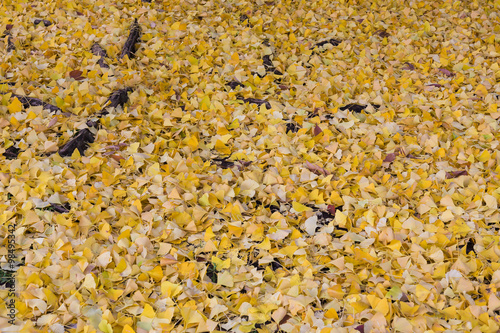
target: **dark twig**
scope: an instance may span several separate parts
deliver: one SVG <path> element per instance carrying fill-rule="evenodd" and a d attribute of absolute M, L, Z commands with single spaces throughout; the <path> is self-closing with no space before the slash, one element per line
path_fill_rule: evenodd
<path fill-rule="evenodd" d="M 15 147 L 16 146 L 12 146 L 8 148 L 7 148 L 3 154 L 7 159 L 16 159 L 20 151 L 20 149 Z"/>
<path fill-rule="evenodd" d="M 17 95 L 13 93 L 11 97 L 16 97 L 22 103 L 25 108 L 29 108 L 31 106 L 43 106 L 43 108 L 49 110 L 53 112 L 62 111 L 59 107 L 53 105 L 45 102 L 37 98 Z"/>
<path fill-rule="evenodd" d="M 354 112 L 359 113 L 363 110 L 366 109 L 367 105 L 352 104 L 348 104 L 348 105 L 341 107 L 340 106 L 340 110 L 346 110 L 346 109 Z M 371 105 L 375 108 L 377 109 L 381 106 L 379 105 Z"/>
<path fill-rule="evenodd" d="M 108 114 L 107 108 L 115 108 L 119 106 L 123 107 L 125 103 L 127 103 L 129 99 L 128 94 L 128 92 L 130 92 L 134 90 L 130 87 L 120 89 L 113 92 L 107 100 L 104 105 L 100 113 L 100 115 L 104 115 Z"/>
<path fill-rule="evenodd" d="M 300 129 L 300 126 L 296 123 L 292 121 L 291 121 L 287 123 L 286 124 L 286 132 L 292 131 L 290 132 L 295 133 Z"/>
<path fill-rule="evenodd" d="M 123 57 L 128 56 L 129 58 L 133 58 L 135 56 L 136 48 L 135 44 L 139 41 L 141 32 L 141 28 L 138 23 L 137 19 L 135 19 L 133 24 L 131 26 L 129 35 L 125 43 L 121 53 L 120 58 L 125 58 Z"/>
<path fill-rule="evenodd" d="M 235 80 L 228 82 L 227 84 L 230 88 L 234 90 L 235 88 L 236 90 L 236 87 L 240 86 L 244 88 L 245 86 L 245 85 Z"/>
<path fill-rule="evenodd" d="M 7 37 L 7 49 L 6 47 L 7 52 L 9 52 L 15 50 L 15 43 L 14 45 L 12 34 L 11 35 L 10 31 L 6 30 L 4 33 L 4 37 Z"/>
<path fill-rule="evenodd" d="M 225 157 L 221 158 L 213 158 L 211 161 L 211 163 L 217 165 L 223 169 L 227 169 L 232 167 L 234 166 L 234 162 L 229 160 L 229 157 Z"/>
<path fill-rule="evenodd" d="M 263 64 L 267 73 L 271 73 L 277 75 L 283 75 L 283 73 L 276 69 L 271 59 L 270 55 L 265 55 L 263 58 Z"/>
<path fill-rule="evenodd" d="M 102 67 L 105 68 L 109 68 L 109 65 L 105 63 L 105 58 L 108 57 L 106 50 L 101 47 L 98 43 L 94 43 L 91 48 L 91 50 L 93 54 L 102 57 L 98 60 L 98 64 Z"/>
<path fill-rule="evenodd" d="M 332 44 L 333 46 L 337 46 L 343 41 L 334 38 L 319 42 L 315 44 L 314 43 L 313 49 L 318 48 L 322 48 L 326 45 L 328 44 Z M 310 68 L 311 66 L 309 63 L 309 62 L 313 56 L 314 55 L 319 53 L 317 51 L 313 51 L 306 63 L 305 66 L 305 67 Z M 319 52 L 326 51 L 324 50 L 323 50 Z"/>
<path fill-rule="evenodd" d="M 255 104 L 259 105 L 259 106 L 263 104 L 265 105 L 267 109 L 271 109 L 272 108 L 270 103 L 268 101 L 260 99 L 252 98 L 248 98 L 238 97 L 238 99 L 242 100 L 246 103 Z"/>
<path fill-rule="evenodd" d="M 74 137 L 59 149 L 59 156 L 71 156 L 76 149 L 78 149 L 81 155 L 84 155 L 85 149 L 87 149 L 90 143 L 93 143 L 95 139 L 93 133 L 87 128 L 80 130 L 73 136 Z"/>
<path fill-rule="evenodd" d="M 337 46 L 343 41 L 333 38 L 331 39 L 319 42 L 314 45 L 317 47 L 322 47 L 326 45 L 327 44 L 332 44 L 333 46 Z"/>

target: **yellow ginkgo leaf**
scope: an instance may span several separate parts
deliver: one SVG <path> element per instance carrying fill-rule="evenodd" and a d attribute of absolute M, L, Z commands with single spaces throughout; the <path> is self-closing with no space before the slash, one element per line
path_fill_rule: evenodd
<path fill-rule="evenodd" d="M 10 113 L 14 113 L 21 112 L 23 108 L 23 104 L 21 103 L 17 97 L 12 100 L 12 102 L 8 105 L 8 109 Z"/>

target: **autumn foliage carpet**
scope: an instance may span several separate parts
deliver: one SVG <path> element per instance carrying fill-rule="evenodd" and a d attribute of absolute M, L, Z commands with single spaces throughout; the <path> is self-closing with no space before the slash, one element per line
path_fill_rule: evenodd
<path fill-rule="evenodd" d="M 46 1 L 2 0 L 0 6 L 0 146 L 0 328 L 2 332 L 102 332 L 106 333 L 185 332 L 498 332 L 500 328 L 500 156 L 499 151 L 500 1 L 342 1 L 226 1 L 52 0 Z M 15 270 L 8 266 L 9 234 L 15 235 Z M 8 323 L 8 299 L 15 299 L 16 325 Z"/>

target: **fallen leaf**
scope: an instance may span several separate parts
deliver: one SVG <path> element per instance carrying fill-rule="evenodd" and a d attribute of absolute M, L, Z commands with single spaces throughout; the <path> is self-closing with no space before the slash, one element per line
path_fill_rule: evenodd
<path fill-rule="evenodd" d="M 384 162 L 393 162 L 396 158 L 397 154 L 395 153 L 391 153 L 387 154 L 383 161 Z"/>
<path fill-rule="evenodd" d="M 405 66 L 401 69 L 406 70 L 415 70 L 415 66 L 412 64 L 408 62 L 405 62 Z"/>
<path fill-rule="evenodd" d="M 460 171 L 446 172 L 446 179 L 450 179 L 458 177 L 464 175 L 468 175 L 468 172 L 465 170 Z"/>
<path fill-rule="evenodd" d="M 450 71 L 444 68 L 439 68 L 439 71 L 445 75 L 449 77 L 455 76 L 455 73 L 453 73 Z"/>
<path fill-rule="evenodd" d="M 82 80 L 85 78 L 83 77 L 82 76 L 83 72 L 79 70 L 74 70 L 69 73 L 70 77 L 76 80 Z"/>
<path fill-rule="evenodd" d="M 304 165 L 307 169 L 319 175 L 325 175 L 325 176 L 329 174 L 329 172 L 323 168 L 318 166 L 314 164 L 309 162 L 305 162 Z"/>
<path fill-rule="evenodd" d="M 314 137 L 315 136 L 316 136 L 323 132 L 321 128 L 317 125 L 316 125 L 313 130 Z"/>

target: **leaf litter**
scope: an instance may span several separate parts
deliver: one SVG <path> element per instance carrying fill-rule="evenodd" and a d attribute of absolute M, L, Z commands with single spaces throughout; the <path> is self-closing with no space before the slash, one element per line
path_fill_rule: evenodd
<path fill-rule="evenodd" d="M 55 4 L 1 2 L 0 8 L 3 36 L 0 42 L 0 127 L 2 135 L 0 150 L 0 217 L 4 239 L 10 223 L 16 221 L 17 271 L 6 270 L 7 246 L 0 247 L 0 292 L 5 303 L 13 274 L 16 278 L 18 331 L 77 332 L 407 332 L 445 331 L 496 332 L 500 329 L 500 253 L 498 89 L 500 47 L 498 33 L 498 2 L 275 2 L 168 2 L 152 1 L 98 2 L 57 0 Z"/>

